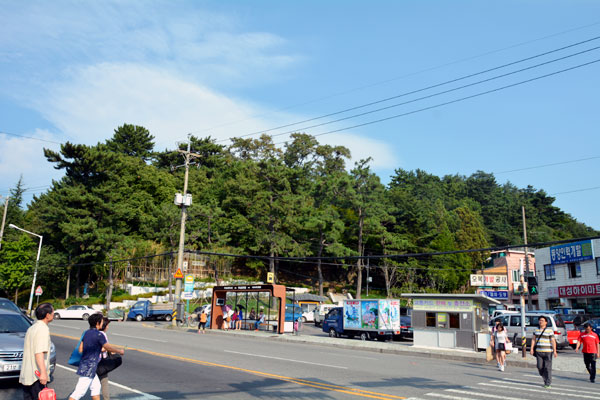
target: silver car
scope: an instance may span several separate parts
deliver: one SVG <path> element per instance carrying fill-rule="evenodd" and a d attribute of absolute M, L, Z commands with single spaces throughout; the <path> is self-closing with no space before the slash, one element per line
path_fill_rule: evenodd
<path fill-rule="evenodd" d="M 19 377 L 22 363 L 24 347 L 24 340 L 27 329 L 31 326 L 32 322 L 20 313 L 0 309 L 0 380 L 7 379 L 14 379 Z M 56 362 L 56 352 L 54 344 L 51 342 L 50 359 L 50 380 L 52 380 Z"/>
<path fill-rule="evenodd" d="M 530 312 L 525 314 L 526 322 L 526 342 L 529 347 L 533 333 L 538 327 L 539 317 L 543 315 L 547 318 L 548 324 L 548 328 L 553 330 L 557 344 L 557 348 L 560 349 L 568 347 L 569 343 L 565 324 L 560 315 L 542 312 Z M 489 327 L 493 327 L 498 320 L 501 321 L 507 332 L 510 339 L 519 338 L 521 333 L 521 317 L 520 313 L 504 313 L 490 320 Z"/>

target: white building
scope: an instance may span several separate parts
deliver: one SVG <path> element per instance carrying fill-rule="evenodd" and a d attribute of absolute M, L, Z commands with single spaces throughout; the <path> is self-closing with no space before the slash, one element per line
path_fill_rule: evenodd
<path fill-rule="evenodd" d="M 576 309 L 583 309 L 589 313 L 600 315 L 600 239 L 591 240 L 569 243 L 535 250 L 536 274 L 538 278 L 539 298 L 540 308 L 552 309 L 556 307 L 570 307 Z"/>

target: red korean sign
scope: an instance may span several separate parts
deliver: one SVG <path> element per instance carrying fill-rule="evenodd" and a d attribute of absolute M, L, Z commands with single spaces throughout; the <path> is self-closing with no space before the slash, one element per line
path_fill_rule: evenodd
<path fill-rule="evenodd" d="M 586 284 L 582 285 L 562 286 L 558 287 L 558 293 L 560 298 L 569 297 L 579 297 L 596 296 L 600 296 L 600 283 L 596 284 Z"/>

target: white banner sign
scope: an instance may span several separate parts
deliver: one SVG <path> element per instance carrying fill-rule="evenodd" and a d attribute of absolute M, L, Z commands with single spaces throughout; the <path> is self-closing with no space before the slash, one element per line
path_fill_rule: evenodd
<path fill-rule="evenodd" d="M 470 282 L 471 286 L 492 286 L 490 287 L 508 286 L 508 279 L 507 275 L 488 275 L 470 274 Z"/>

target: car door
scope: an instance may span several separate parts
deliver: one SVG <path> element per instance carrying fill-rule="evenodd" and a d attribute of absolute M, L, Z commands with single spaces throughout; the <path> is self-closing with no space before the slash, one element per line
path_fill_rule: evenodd
<path fill-rule="evenodd" d="M 78 307 L 79 306 L 69 306 L 65 311 L 64 319 L 65 318 L 77 318 L 76 315 L 76 311 Z"/>
<path fill-rule="evenodd" d="M 325 317 L 325 321 L 329 329 L 333 328 L 337 331 L 339 330 L 338 317 L 338 309 L 332 309 Z"/>

